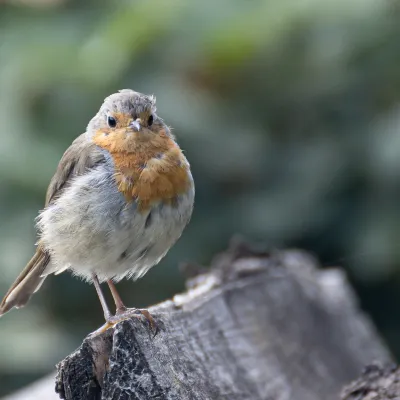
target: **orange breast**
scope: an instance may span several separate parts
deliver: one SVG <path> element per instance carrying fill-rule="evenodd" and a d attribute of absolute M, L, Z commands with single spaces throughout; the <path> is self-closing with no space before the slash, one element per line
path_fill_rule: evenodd
<path fill-rule="evenodd" d="M 169 204 L 174 205 L 177 196 L 186 192 L 190 188 L 189 166 L 178 145 L 164 132 L 152 135 L 152 137 L 143 139 L 140 133 L 134 132 L 127 135 L 125 130 L 120 129 L 112 132 L 97 131 L 93 139 L 96 144 L 110 152 L 116 169 L 115 178 L 118 188 L 128 202 L 137 201 L 139 210 L 144 211 L 148 209 L 155 203 L 160 201 Z"/>

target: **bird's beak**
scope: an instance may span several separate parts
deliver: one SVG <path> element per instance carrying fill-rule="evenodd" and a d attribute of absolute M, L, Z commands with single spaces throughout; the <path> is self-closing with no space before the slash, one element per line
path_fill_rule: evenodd
<path fill-rule="evenodd" d="M 139 118 L 134 121 L 133 121 L 129 124 L 130 128 L 131 128 L 135 131 L 139 132 L 141 130 L 142 126 L 142 122 L 140 118 Z"/>

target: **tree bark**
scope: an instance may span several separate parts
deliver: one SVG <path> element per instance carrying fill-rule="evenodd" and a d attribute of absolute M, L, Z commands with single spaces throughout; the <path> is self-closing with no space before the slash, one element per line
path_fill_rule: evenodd
<path fill-rule="evenodd" d="M 390 361 L 390 354 L 381 341 L 369 319 L 359 310 L 356 300 L 343 272 L 339 269 L 319 270 L 314 259 L 302 251 L 289 251 L 270 253 L 255 251 L 237 242 L 226 252 L 215 259 L 208 273 L 192 276 L 187 283 L 188 291 L 150 309 L 160 330 L 155 337 L 145 320 L 138 319 L 126 320 L 101 335 L 86 338 L 81 346 L 58 365 L 56 389 L 61 398 L 69 400 L 98 399 L 149 399 L 210 400 L 214 399 L 239 400 L 338 400 L 342 386 L 357 377 L 365 365 L 377 359 L 386 362 Z"/>

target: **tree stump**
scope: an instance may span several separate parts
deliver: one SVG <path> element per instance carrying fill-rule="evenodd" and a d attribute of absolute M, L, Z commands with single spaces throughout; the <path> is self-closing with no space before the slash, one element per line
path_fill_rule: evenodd
<path fill-rule="evenodd" d="M 56 389 L 61 398 L 68 400 L 99 399 L 149 399 L 210 400 L 214 399 L 239 400 L 337 400 L 344 385 L 357 377 L 364 366 L 375 360 L 390 362 L 390 354 L 381 341 L 369 319 L 359 310 L 355 297 L 342 271 L 338 269 L 319 270 L 316 261 L 309 255 L 300 251 L 286 251 L 271 253 L 251 250 L 246 244 L 235 242 L 230 249 L 215 259 L 208 273 L 193 276 L 187 281 L 188 291 L 149 309 L 158 324 L 159 331 L 155 337 L 145 320 L 138 319 L 126 320 L 101 335 L 86 338 L 80 347 L 58 365 Z"/>
<path fill-rule="evenodd" d="M 361 377 L 347 386 L 345 388 L 342 393 L 341 400 L 400 400 L 400 369 L 394 364 L 381 365 L 383 363 L 375 363 L 367 366 L 364 370 Z"/>

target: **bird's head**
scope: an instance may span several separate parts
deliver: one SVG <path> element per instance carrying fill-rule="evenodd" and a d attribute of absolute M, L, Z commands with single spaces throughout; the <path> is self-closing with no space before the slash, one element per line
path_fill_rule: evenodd
<path fill-rule="evenodd" d="M 105 140 L 121 140 L 130 146 L 135 147 L 146 142 L 157 140 L 157 136 L 168 138 L 173 138 L 169 129 L 162 119 L 156 114 L 155 97 L 142 94 L 129 89 L 124 89 L 107 97 L 104 101 L 99 111 L 89 123 L 88 127 L 88 131 L 93 133 L 94 137 L 101 141 L 101 137 Z"/>

